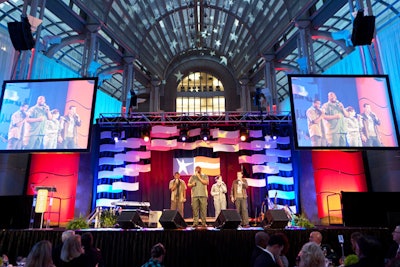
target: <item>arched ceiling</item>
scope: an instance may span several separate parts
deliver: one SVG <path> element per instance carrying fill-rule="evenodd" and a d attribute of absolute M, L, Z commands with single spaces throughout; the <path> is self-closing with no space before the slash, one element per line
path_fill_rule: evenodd
<path fill-rule="evenodd" d="M 119 99 L 123 99 L 121 67 L 125 57 L 133 57 L 135 61 L 135 87 L 139 92 L 148 90 L 151 79 L 157 78 L 163 81 L 170 65 L 190 56 L 213 57 L 222 64 L 227 66 L 237 79 L 247 76 L 251 78 L 255 86 L 263 86 L 263 67 L 265 63 L 263 55 L 273 55 L 277 70 L 277 81 L 278 97 L 280 101 L 287 97 L 287 86 L 286 73 L 299 68 L 297 61 L 299 57 L 297 48 L 299 32 L 296 25 L 301 21 L 308 21 L 313 34 L 317 31 L 330 33 L 345 30 L 351 31 L 352 25 L 350 10 L 350 3 L 356 5 L 355 1 L 339 0 L 159 0 L 47 0 L 40 38 L 43 52 L 48 53 L 58 60 L 78 71 L 81 66 L 83 49 L 82 41 L 72 42 L 56 48 L 52 41 L 54 36 L 58 36 L 65 40 L 79 39 L 79 35 L 85 32 L 89 25 L 97 27 L 99 39 L 97 59 L 99 66 L 97 73 L 102 75 L 102 90 Z M 313 47 L 316 66 L 316 72 L 320 73 L 345 56 L 352 48 L 346 47 L 343 41 L 334 41 L 322 35 L 314 38 Z M 372 12 L 376 17 L 376 28 L 378 29 L 399 18 L 400 0 L 378 0 L 372 1 Z M 7 22 L 20 19 L 23 1 L 19 0 L 6 1 L 0 0 L 0 24 L 6 27 Z"/>

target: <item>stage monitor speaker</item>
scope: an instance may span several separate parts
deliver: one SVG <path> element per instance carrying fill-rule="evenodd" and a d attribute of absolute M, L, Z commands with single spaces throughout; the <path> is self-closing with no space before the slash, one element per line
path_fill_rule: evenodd
<path fill-rule="evenodd" d="M 135 229 L 144 228 L 145 226 L 141 218 L 139 213 L 136 211 L 122 211 L 122 212 L 117 218 L 117 224 L 118 224 L 120 228 L 127 229 Z"/>
<path fill-rule="evenodd" d="M 164 229 L 175 229 L 186 228 L 187 226 L 186 222 L 185 221 L 181 215 L 177 210 L 164 210 L 161 215 L 160 219 L 159 220 L 160 223 Z"/>
<path fill-rule="evenodd" d="M 31 30 L 31 26 L 27 18 L 23 17 L 21 22 L 9 22 L 8 25 L 8 30 L 11 41 L 15 49 L 19 51 L 24 50 L 31 50 L 35 45 L 35 41 L 33 38 Z"/>
<path fill-rule="evenodd" d="M 267 226 L 267 227 L 275 229 L 280 228 L 285 228 L 287 225 L 289 220 L 284 210 L 282 209 L 271 209 L 266 212 L 264 220 L 268 223 Z"/>
<path fill-rule="evenodd" d="M 241 217 L 238 212 L 234 209 L 228 209 L 224 210 L 221 210 L 221 211 L 216 220 L 214 224 L 214 227 L 220 229 L 237 229 L 241 221 Z"/>
<path fill-rule="evenodd" d="M 353 44 L 353 46 L 362 45 L 370 45 L 372 41 L 374 35 L 375 27 L 375 16 L 364 16 L 363 12 L 358 12 L 356 18 L 354 19 L 351 40 Z"/>

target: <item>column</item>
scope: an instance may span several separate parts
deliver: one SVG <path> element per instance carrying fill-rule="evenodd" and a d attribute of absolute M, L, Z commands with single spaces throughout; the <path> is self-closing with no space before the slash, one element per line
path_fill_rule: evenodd
<path fill-rule="evenodd" d="M 273 54 L 264 54 L 263 57 L 266 63 L 264 69 L 265 89 L 266 87 L 269 91 L 269 95 L 266 95 L 268 90 L 264 90 L 264 94 L 266 98 L 267 103 L 266 104 L 266 109 L 267 113 L 274 112 L 274 113 L 278 112 L 278 103 L 279 103 L 276 86 L 276 74 L 274 61 L 275 57 Z"/>
<path fill-rule="evenodd" d="M 125 116 L 127 112 L 131 112 L 135 109 L 137 109 L 137 107 L 130 107 L 131 93 L 130 95 L 131 89 L 134 93 L 134 87 L 135 73 L 134 66 L 133 64 L 135 60 L 134 56 L 125 56 L 123 60 L 124 60 L 124 66 L 122 86 L 122 111 L 121 111 Z"/>
<path fill-rule="evenodd" d="M 100 24 L 92 24 L 88 23 L 86 26 L 87 31 L 86 36 L 87 34 L 83 53 L 82 58 L 82 64 L 81 73 L 82 77 L 95 76 L 96 74 L 96 70 L 89 70 L 90 67 L 94 67 L 90 65 L 96 60 L 97 60 L 97 33 L 100 28 Z"/>
<path fill-rule="evenodd" d="M 249 84 L 249 80 L 246 76 L 246 78 L 242 78 L 239 82 L 241 86 L 241 90 L 240 95 L 241 93 L 240 103 L 242 111 L 250 111 L 251 109 L 251 101 Z"/>
<path fill-rule="evenodd" d="M 150 96 L 150 104 L 149 111 L 152 112 L 156 112 L 160 110 L 160 89 L 161 81 L 156 77 L 152 77 L 151 83 Z"/>
<path fill-rule="evenodd" d="M 312 40 L 310 30 L 310 26 L 311 24 L 309 20 L 300 20 L 296 21 L 296 25 L 299 29 L 298 47 L 299 53 L 299 57 L 298 61 L 300 68 L 300 72 L 304 74 L 311 73 L 315 73 L 315 64 L 314 55 L 312 47 Z"/>

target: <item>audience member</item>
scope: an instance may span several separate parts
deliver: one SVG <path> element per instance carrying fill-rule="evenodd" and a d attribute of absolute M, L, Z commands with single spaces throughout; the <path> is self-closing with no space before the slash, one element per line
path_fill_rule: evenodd
<path fill-rule="evenodd" d="M 45 240 L 43 240 L 36 243 L 31 250 L 26 260 L 25 267 L 56 267 L 53 263 L 52 256 L 52 245 L 49 241 Z"/>
<path fill-rule="evenodd" d="M 254 265 L 254 267 L 282 267 L 283 265 L 279 257 L 284 247 L 284 239 L 279 235 L 271 235 L 266 248 L 256 259 Z"/>
<path fill-rule="evenodd" d="M 61 259 L 60 259 L 62 247 L 64 242 L 71 236 L 75 235 L 75 232 L 72 230 L 67 230 L 63 232 L 61 236 L 61 243 L 53 247 L 52 256 L 53 261 L 54 265 L 58 267 L 61 266 Z"/>
<path fill-rule="evenodd" d="M 160 243 L 158 243 L 152 247 L 151 252 L 151 257 L 148 262 L 147 262 L 140 267 L 163 267 L 164 265 L 162 264 L 166 253 L 165 247 Z"/>
<path fill-rule="evenodd" d="M 369 236 L 361 236 L 356 243 L 356 253 L 359 259 L 359 261 L 353 265 L 349 265 L 349 267 L 384 267 L 384 259 L 382 247 L 379 241 L 375 237 Z"/>
<path fill-rule="evenodd" d="M 299 254 L 299 262 L 298 267 L 325 267 L 326 265 L 325 257 L 319 245 L 314 242 L 309 242 L 304 245 L 303 246 Z"/>
<path fill-rule="evenodd" d="M 243 174 L 241 171 L 237 172 L 237 179 L 236 179 L 232 182 L 231 193 L 231 200 L 235 205 L 237 211 L 240 215 L 242 220 L 241 221 L 241 225 L 245 227 L 249 226 L 248 208 L 247 201 L 247 191 L 248 185 L 247 181 L 244 177 L 243 179 Z"/>
<path fill-rule="evenodd" d="M 392 233 L 393 243 L 390 247 L 388 252 L 386 256 L 387 263 L 386 266 L 392 266 L 396 263 L 395 262 L 400 260 L 400 225 L 397 225 Z"/>
<path fill-rule="evenodd" d="M 335 252 L 331 247 L 329 244 L 322 244 L 322 240 L 323 238 L 322 234 L 318 231 L 314 231 L 312 232 L 311 232 L 309 237 L 309 241 L 312 242 L 316 243 L 321 249 L 322 250 L 325 257 L 327 259 L 336 265 L 338 265 L 338 258 Z"/>
<path fill-rule="evenodd" d="M 254 266 L 255 261 L 258 256 L 263 253 L 267 246 L 269 239 L 269 234 L 263 231 L 260 231 L 255 234 L 255 246 L 252 253 L 250 263 L 252 264 L 249 266 Z"/>
<path fill-rule="evenodd" d="M 274 235 L 278 235 L 281 236 L 284 241 L 284 246 L 279 257 L 283 267 L 289 267 L 289 261 L 287 257 L 286 256 L 289 250 L 289 241 L 287 237 L 284 233 L 277 233 Z"/>
<path fill-rule="evenodd" d="M 101 252 L 98 248 L 94 247 L 93 236 L 90 232 L 89 232 L 82 234 L 81 241 L 82 245 L 84 249 L 84 257 L 85 257 L 88 264 L 87 266 L 90 267 L 105 267 Z"/>
<path fill-rule="evenodd" d="M 61 265 L 56 267 L 86 267 L 88 266 L 86 260 L 83 255 L 84 254 L 84 250 L 81 243 L 81 236 L 79 235 L 73 235 L 66 239 L 62 247 L 60 259 L 61 259 Z"/>

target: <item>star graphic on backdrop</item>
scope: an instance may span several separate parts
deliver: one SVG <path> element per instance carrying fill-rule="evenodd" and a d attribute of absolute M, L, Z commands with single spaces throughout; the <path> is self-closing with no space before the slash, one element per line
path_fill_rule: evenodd
<path fill-rule="evenodd" d="M 231 33 L 230 36 L 230 40 L 236 42 L 237 42 L 238 38 L 238 37 L 235 33 Z"/>
<path fill-rule="evenodd" d="M 216 40 L 215 45 L 216 47 L 220 47 L 221 45 L 221 41 L 220 40 Z"/>
<path fill-rule="evenodd" d="M 189 166 L 193 164 L 194 163 L 185 163 L 183 158 L 181 161 L 180 159 L 176 159 L 179 166 L 179 171 L 177 172 L 182 173 L 183 173 L 183 172 L 188 175 L 189 174 L 187 168 Z"/>
<path fill-rule="evenodd" d="M 245 57 L 244 57 L 246 62 L 250 61 L 249 60 L 249 55 L 247 54 L 246 53 Z"/>
<path fill-rule="evenodd" d="M 234 53 L 233 55 L 233 52 L 229 51 L 231 52 L 228 52 L 228 56 L 231 57 L 233 57 Z"/>
<path fill-rule="evenodd" d="M 158 55 L 155 55 L 153 59 L 154 62 L 156 63 L 160 62 L 159 61 Z"/>
<path fill-rule="evenodd" d="M 206 38 L 208 34 L 206 30 L 202 31 L 204 32 L 201 32 L 202 37 L 205 38 Z"/>
<path fill-rule="evenodd" d="M 232 0 L 230 0 L 229 3 L 229 4 L 231 7 L 234 3 L 234 1 Z"/>
<path fill-rule="evenodd" d="M 220 64 L 228 65 L 227 64 L 227 58 L 224 56 L 222 56 L 220 57 L 221 61 L 220 59 Z"/>
<path fill-rule="evenodd" d="M 256 9 L 261 10 L 263 10 L 263 3 L 259 2 L 258 3 L 256 7 Z"/>
<path fill-rule="evenodd" d="M 177 79 L 177 81 L 183 80 L 182 79 L 183 75 L 179 70 L 178 72 L 174 74 Z"/>
<path fill-rule="evenodd" d="M 214 50 L 210 52 L 210 54 L 211 56 L 215 56 L 216 54 L 216 52 Z"/>

